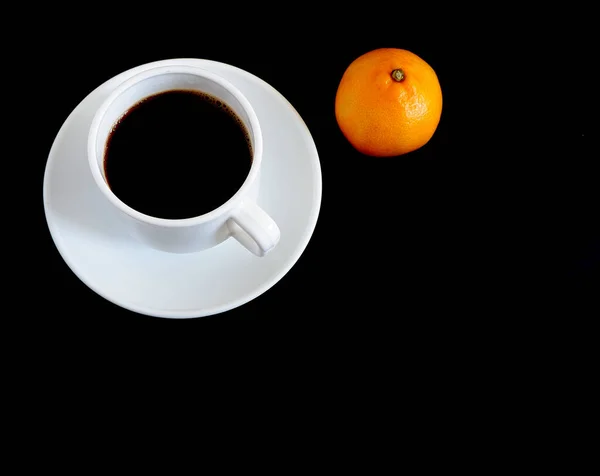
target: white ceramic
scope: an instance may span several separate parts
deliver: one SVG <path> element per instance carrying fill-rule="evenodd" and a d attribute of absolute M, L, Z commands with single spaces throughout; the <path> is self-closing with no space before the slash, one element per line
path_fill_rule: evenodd
<path fill-rule="evenodd" d="M 213 247 L 230 237 L 234 237 L 251 252 L 262 257 L 272 250 L 280 240 L 280 230 L 272 218 L 256 204 L 259 188 L 259 174 L 262 161 L 263 139 L 259 121 L 250 102 L 233 84 L 220 76 L 207 70 L 187 65 L 170 64 L 143 70 L 118 85 L 101 104 L 92 120 L 88 135 L 87 152 L 92 175 L 100 191 L 123 216 L 126 227 L 140 242 L 157 249 L 170 252 L 183 253 L 195 252 Z M 173 220 L 154 217 L 141 213 L 121 201 L 112 191 L 105 176 L 104 155 L 111 132 L 121 117 L 141 100 L 152 95 L 174 89 L 194 90 L 209 94 L 228 105 L 240 119 L 248 132 L 253 152 L 252 163 L 248 176 L 238 191 L 225 203 L 208 213 L 193 218 Z"/>
<path fill-rule="evenodd" d="M 283 277 L 298 260 L 308 244 L 317 223 L 321 202 L 321 172 L 318 154 L 309 130 L 292 105 L 270 85 L 250 73 L 223 63 L 198 59 L 172 59 L 140 66 L 120 74 L 95 89 L 73 110 L 59 131 L 50 150 L 44 177 L 43 198 L 48 227 L 57 249 L 70 269 L 89 287 L 102 297 L 124 308 L 146 315 L 171 318 L 191 318 L 217 314 L 242 305 L 267 291 Z M 141 245 L 125 231 L 118 211 L 99 190 L 91 174 L 86 153 L 88 131 L 94 114 L 107 96 L 125 80 L 149 68 L 169 65 L 186 65 L 202 68 L 221 76 L 235 85 L 252 104 L 260 122 L 264 140 L 260 188 L 256 203 L 277 222 L 281 232 L 281 239 L 277 246 L 264 257 L 258 258 L 231 239 L 204 251 L 185 254 L 168 253 Z M 298 297 L 306 291 L 298 288 Z"/>

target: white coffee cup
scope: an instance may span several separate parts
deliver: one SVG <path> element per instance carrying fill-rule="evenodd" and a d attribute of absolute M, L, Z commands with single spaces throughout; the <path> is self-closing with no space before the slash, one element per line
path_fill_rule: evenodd
<path fill-rule="evenodd" d="M 101 192 L 125 219 L 131 233 L 144 244 L 163 251 L 178 253 L 189 253 L 208 249 L 232 237 L 257 256 L 264 256 L 276 246 L 280 238 L 280 230 L 275 222 L 257 203 L 259 180 L 263 149 L 263 140 L 257 115 L 247 98 L 232 84 L 220 76 L 199 68 L 180 65 L 151 68 L 135 75 L 117 86 L 103 102 L 93 118 L 89 132 L 87 147 L 89 163 L 94 180 Z M 106 179 L 104 169 L 104 156 L 107 141 L 115 124 L 128 110 L 141 100 L 158 93 L 175 89 L 196 90 L 213 96 L 227 104 L 241 120 L 248 132 L 252 146 L 253 158 L 251 167 L 247 177 L 239 190 L 218 208 L 199 216 L 183 219 L 167 219 L 149 216 L 132 208 L 119 199 L 111 190 Z"/>

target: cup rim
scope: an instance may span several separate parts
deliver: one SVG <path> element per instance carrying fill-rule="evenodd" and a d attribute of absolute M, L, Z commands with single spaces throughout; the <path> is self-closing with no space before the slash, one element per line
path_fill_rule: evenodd
<path fill-rule="evenodd" d="M 262 158 L 263 148 L 262 131 L 256 114 L 250 102 L 238 88 L 229 81 L 221 76 L 199 67 L 183 65 L 169 65 L 153 67 L 136 74 L 119 84 L 103 101 L 95 113 L 88 132 L 87 145 L 88 162 L 93 177 L 98 187 L 105 197 L 117 208 L 134 219 L 152 225 L 164 227 L 181 227 L 198 225 L 209 221 L 221 215 L 234 207 L 246 193 L 255 180 L 257 176 Z M 173 73 L 190 74 L 203 77 L 221 86 L 234 96 L 247 114 L 251 131 L 247 131 L 253 136 L 253 158 L 249 173 L 239 189 L 226 201 L 218 207 L 204 214 L 189 218 L 175 219 L 160 218 L 145 214 L 129 206 L 116 196 L 105 181 L 100 169 L 98 162 L 96 143 L 100 124 L 112 103 L 123 93 L 141 81 L 159 75 Z"/>

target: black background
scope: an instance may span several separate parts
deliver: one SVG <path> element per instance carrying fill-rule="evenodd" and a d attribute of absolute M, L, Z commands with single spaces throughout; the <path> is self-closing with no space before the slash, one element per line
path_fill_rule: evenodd
<path fill-rule="evenodd" d="M 28 69 L 35 72 L 35 58 L 44 63 L 43 78 L 30 79 L 37 138 L 27 146 L 34 200 L 31 212 L 38 216 L 33 258 L 23 279 L 35 295 L 26 295 L 22 306 L 31 335 L 54 342 L 55 347 L 81 350 L 99 340 L 106 354 L 120 342 L 135 350 L 137 344 L 149 344 L 156 351 L 194 351 L 216 341 L 230 351 L 234 338 L 255 351 L 293 348 L 300 359 L 323 349 L 332 355 L 350 349 L 354 356 L 440 346 L 454 351 L 467 342 L 485 347 L 500 335 L 519 340 L 523 336 L 585 328 L 600 309 L 595 295 L 600 277 L 600 237 L 595 229 L 600 201 L 598 154 L 591 149 L 586 56 L 582 48 L 548 49 L 543 36 L 533 36 L 533 44 L 508 43 L 512 35 L 486 37 L 486 23 L 459 25 L 439 17 L 432 23 L 426 11 L 415 16 L 392 10 L 370 17 L 358 12 L 326 19 L 292 6 L 288 10 L 233 14 L 197 11 L 162 12 L 116 19 L 107 11 L 90 23 L 90 15 L 77 14 L 47 27 L 47 34 L 39 36 Z M 46 228 L 42 199 L 43 172 L 53 139 L 72 109 L 93 89 L 120 72 L 146 62 L 177 57 L 205 58 L 232 64 L 260 77 L 284 95 L 306 122 L 319 151 L 323 182 L 322 207 L 313 237 L 297 264 L 272 288 L 246 305 L 219 315 L 185 320 L 161 319 L 133 313 L 104 300 L 82 284 L 61 259 Z M 419 150 L 402 157 L 381 159 L 363 156 L 351 148 L 336 125 L 333 106 L 336 88 L 346 67 L 359 55 L 378 47 L 407 48 L 425 59 L 437 72 L 445 99 L 441 121 L 432 141 Z M 568 63 L 556 60 L 569 52 Z"/>

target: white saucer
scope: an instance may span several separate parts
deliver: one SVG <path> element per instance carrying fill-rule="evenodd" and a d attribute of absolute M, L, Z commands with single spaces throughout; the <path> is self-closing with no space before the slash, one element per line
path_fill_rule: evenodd
<path fill-rule="evenodd" d="M 316 225 L 321 203 L 321 172 L 318 154 L 310 132 L 298 113 L 284 97 L 264 81 L 241 69 L 218 62 L 198 59 L 173 59 L 142 65 L 122 73 L 104 83 L 88 95 L 71 113 L 57 135 L 50 151 L 45 172 L 43 194 L 46 217 L 51 235 L 59 252 L 69 267 L 87 286 L 106 299 L 128 310 L 151 316 L 173 318 L 193 318 L 220 313 L 244 304 L 268 290 L 290 270 L 307 246 Z M 87 132 L 96 109 L 104 98 L 121 82 L 134 74 L 150 67 L 175 63 L 201 67 L 221 75 L 238 87 L 252 103 L 260 120 L 264 138 L 264 151 L 259 203 L 277 222 L 281 231 L 281 242 L 270 254 L 261 258 L 255 257 L 232 238 L 211 250 L 190 254 L 170 254 L 144 247 L 128 236 L 119 225 L 118 218 L 95 186 L 87 164 L 86 151 Z"/>

